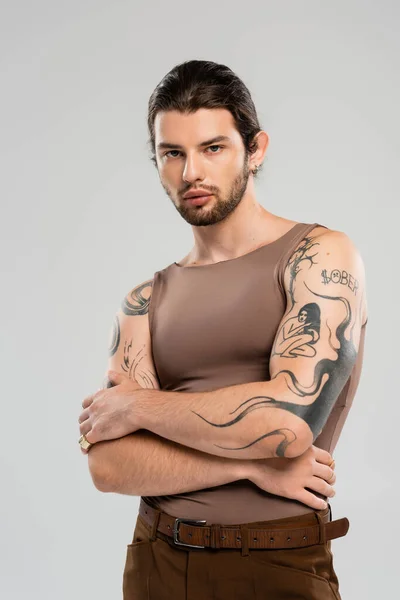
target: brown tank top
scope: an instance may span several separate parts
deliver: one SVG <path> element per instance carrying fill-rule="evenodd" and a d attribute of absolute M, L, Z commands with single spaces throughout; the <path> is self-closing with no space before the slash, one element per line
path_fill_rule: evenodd
<path fill-rule="evenodd" d="M 283 285 L 283 275 L 287 261 L 298 243 L 319 224 L 298 223 L 280 238 L 237 258 L 195 267 L 181 267 L 176 262 L 155 273 L 149 312 L 149 322 L 154 363 L 162 390 L 169 391 L 202 392 L 248 382 L 270 380 L 269 359 L 275 336 L 286 307 L 286 297 Z M 145 497 L 150 504 L 173 516 L 194 519 L 206 519 L 208 523 L 234 524 L 283 518 L 310 512 L 311 508 L 299 502 L 274 495 L 262 490 L 247 479 L 228 484 L 181 494 Z M 332 452 L 335 447 L 352 403 L 360 377 L 363 354 L 365 330 L 363 326 L 356 363 L 315 445 Z"/>

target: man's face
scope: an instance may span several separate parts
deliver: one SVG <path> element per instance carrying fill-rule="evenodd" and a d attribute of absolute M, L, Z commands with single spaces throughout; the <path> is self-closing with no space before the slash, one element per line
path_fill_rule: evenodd
<path fill-rule="evenodd" d="M 185 114 L 175 111 L 161 112 L 157 114 L 154 125 L 157 165 L 161 183 L 167 194 L 182 217 L 191 225 L 200 226 L 212 225 L 222 220 L 234 210 L 241 200 L 247 188 L 249 173 L 248 161 L 242 139 L 236 128 L 232 114 L 227 109 L 199 109 L 195 113 Z M 212 194 L 202 206 L 192 205 L 182 197 L 185 193 L 200 188 Z M 223 135 L 226 139 L 204 143 Z"/>

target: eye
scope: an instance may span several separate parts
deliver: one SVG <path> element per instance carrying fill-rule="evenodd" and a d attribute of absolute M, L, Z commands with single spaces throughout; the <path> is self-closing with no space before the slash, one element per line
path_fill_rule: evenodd
<path fill-rule="evenodd" d="M 165 153 L 164 156 L 168 158 L 175 158 L 179 157 L 175 155 L 171 155 L 171 153 L 175 153 L 179 154 L 181 153 L 177 150 L 170 150 Z M 212 145 L 208 147 L 207 150 L 214 149 L 221 149 L 224 147 L 220 145 Z M 212 151 L 209 153 L 215 154 L 219 152 L 217 152 Z"/>

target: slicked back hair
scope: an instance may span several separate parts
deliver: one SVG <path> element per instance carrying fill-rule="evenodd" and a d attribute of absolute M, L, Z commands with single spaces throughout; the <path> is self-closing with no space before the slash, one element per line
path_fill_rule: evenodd
<path fill-rule="evenodd" d="M 166 74 L 150 96 L 148 104 L 148 118 L 149 144 L 151 152 L 151 160 L 157 167 L 154 124 L 156 116 L 159 112 L 175 110 L 185 114 L 190 114 L 201 108 L 211 109 L 216 108 L 223 108 L 230 111 L 234 119 L 236 127 L 242 138 L 246 153 L 246 158 L 258 148 L 254 137 L 261 129 L 255 107 L 249 91 L 241 79 L 227 66 L 210 61 L 192 60 L 179 64 Z M 258 173 L 263 169 L 261 164 Z"/>

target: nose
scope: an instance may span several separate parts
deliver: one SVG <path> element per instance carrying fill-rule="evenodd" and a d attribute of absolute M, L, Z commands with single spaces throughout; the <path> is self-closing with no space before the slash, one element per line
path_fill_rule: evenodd
<path fill-rule="evenodd" d="M 200 157 L 195 157 L 197 156 L 191 155 L 192 156 L 187 155 L 186 161 L 182 177 L 185 182 L 192 183 L 198 180 L 203 180 L 204 176 L 203 165 Z"/>

